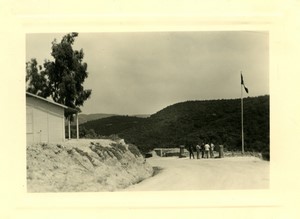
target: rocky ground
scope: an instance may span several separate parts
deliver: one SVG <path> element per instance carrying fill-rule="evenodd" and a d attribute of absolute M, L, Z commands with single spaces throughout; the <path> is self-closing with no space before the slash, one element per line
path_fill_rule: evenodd
<path fill-rule="evenodd" d="M 27 146 L 27 192 L 86 192 L 109 191 L 113 191 L 125 188 L 152 176 L 153 172 L 153 168 L 146 161 L 135 146 L 125 144 L 124 141 L 100 140 L 93 140 L 86 139 L 82 140 L 71 140 L 61 144 L 38 144 Z"/>

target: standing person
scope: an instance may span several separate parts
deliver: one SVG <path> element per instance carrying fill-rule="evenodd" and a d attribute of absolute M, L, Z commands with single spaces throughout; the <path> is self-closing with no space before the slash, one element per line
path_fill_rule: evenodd
<path fill-rule="evenodd" d="M 204 143 L 202 143 L 201 148 L 201 152 L 202 156 L 200 157 L 204 158 L 205 150 Z"/>
<path fill-rule="evenodd" d="M 191 158 L 192 156 L 194 160 L 193 148 L 191 144 L 190 143 L 188 147 L 189 151 L 189 156 L 191 160 Z"/>
<path fill-rule="evenodd" d="M 214 158 L 214 145 L 212 142 L 210 145 L 210 157 L 213 158 Z"/>
<path fill-rule="evenodd" d="M 209 151 L 210 147 L 209 144 L 205 144 L 204 146 L 205 150 L 205 155 L 208 160 L 209 157 Z"/>
<path fill-rule="evenodd" d="M 197 159 L 200 159 L 200 152 L 201 148 L 199 144 L 196 145 Z"/>

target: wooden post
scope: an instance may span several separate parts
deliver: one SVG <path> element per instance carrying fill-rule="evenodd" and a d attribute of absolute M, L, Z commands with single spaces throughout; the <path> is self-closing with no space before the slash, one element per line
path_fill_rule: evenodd
<path fill-rule="evenodd" d="M 223 145 L 219 145 L 219 158 L 223 158 L 224 156 L 224 149 Z"/>
<path fill-rule="evenodd" d="M 242 154 L 244 154 L 244 134 L 243 119 L 243 86 L 245 87 L 243 78 L 242 74 L 242 70 L 241 72 L 241 134 L 242 140 L 241 138 L 242 142 Z M 247 89 L 245 88 L 247 93 L 248 93 Z"/>
<path fill-rule="evenodd" d="M 66 138 L 65 129 L 65 116 L 63 116 L 63 121 L 62 126 L 63 124 L 62 131 L 63 129 L 62 137 L 63 135 L 63 140 L 64 142 Z"/>
<path fill-rule="evenodd" d="M 70 141 L 71 137 L 71 130 L 70 125 L 71 127 L 70 122 L 70 115 L 68 118 L 68 138 Z"/>
<path fill-rule="evenodd" d="M 185 149 L 184 145 L 180 145 L 179 148 L 180 148 L 179 157 L 180 158 L 184 157 L 184 147 Z"/>
<path fill-rule="evenodd" d="M 79 137 L 79 127 L 78 122 L 79 124 L 78 119 L 79 121 L 78 116 L 78 111 L 76 114 L 76 128 L 77 138 L 78 141 Z"/>
<path fill-rule="evenodd" d="M 243 122 L 243 84 L 241 84 L 241 127 L 242 143 L 242 154 L 244 154 L 244 137 Z"/>

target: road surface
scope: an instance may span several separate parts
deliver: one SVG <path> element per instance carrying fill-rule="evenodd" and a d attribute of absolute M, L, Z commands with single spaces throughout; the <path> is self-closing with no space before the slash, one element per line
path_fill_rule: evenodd
<path fill-rule="evenodd" d="M 186 190 L 209 190 L 232 189 L 269 189 L 269 162 L 261 160 L 255 157 L 230 157 L 219 159 L 194 159 L 171 157 L 161 158 L 163 157 L 153 157 L 146 160 L 156 169 L 161 169 L 157 174 L 150 178 L 145 180 L 138 184 L 129 187 L 124 191 L 163 191 Z"/>

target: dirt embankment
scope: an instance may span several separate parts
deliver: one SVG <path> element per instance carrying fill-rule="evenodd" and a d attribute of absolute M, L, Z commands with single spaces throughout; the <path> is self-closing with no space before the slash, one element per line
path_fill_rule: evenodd
<path fill-rule="evenodd" d="M 85 192 L 108 191 L 112 191 L 121 189 L 137 183 L 153 175 L 153 168 L 146 161 L 135 146 L 125 144 L 123 141 L 99 140 L 72 140 L 62 144 L 39 144 L 27 146 L 27 188 L 28 192 Z"/>

